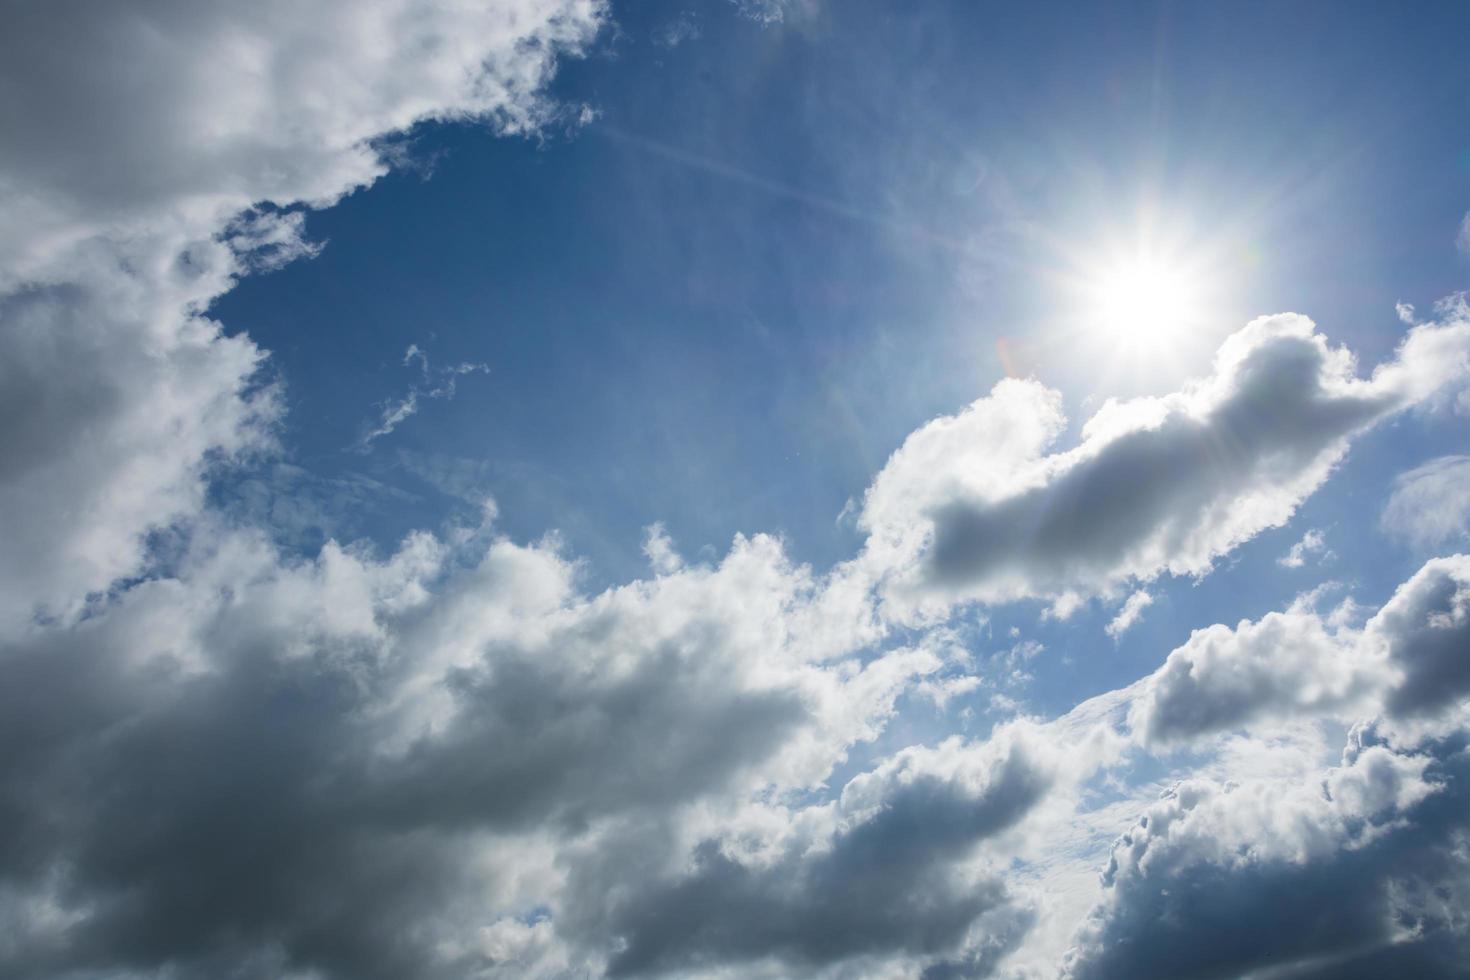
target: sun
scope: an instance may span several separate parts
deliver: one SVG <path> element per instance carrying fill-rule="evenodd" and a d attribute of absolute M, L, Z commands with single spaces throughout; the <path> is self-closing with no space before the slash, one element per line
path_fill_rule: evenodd
<path fill-rule="evenodd" d="M 1249 248 L 1245 225 L 1201 225 L 1183 205 L 1168 207 L 1151 202 L 1124 213 L 1102 207 L 1082 208 L 1060 231 L 1039 236 L 1048 254 L 1037 269 L 1038 301 L 1044 311 L 1029 338 L 1034 356 L 1100 398 L 1148 393 L 1198 373 L 1241 314 L 1240 294 L 1248 286 L 1256 252 Z"/>
<path fill-rule="evenodd" d="M 1084 311 L 1092 329 L 1103 332 L 1107 340 L 1121 345 L 1134 347 L 1169 343 L 1179 333 L 1187 330 L 1199 312 L 1201 295 L 1200 285 L 1185 264 L 1151 250 L 1138 250 L 1127 254 L 1111 256 L 1092 271 L 1085 284 Z"/>

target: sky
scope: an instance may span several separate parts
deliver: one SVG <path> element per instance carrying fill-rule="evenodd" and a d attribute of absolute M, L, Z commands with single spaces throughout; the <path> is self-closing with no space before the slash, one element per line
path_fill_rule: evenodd
<path fill-rule="evenodd" d="M 1470 958 L 1470 367 L 1470 11 L 1457 4 L 900 4 L 863 0 L 326 0 L 322 3 L 19 0 L 0 10 L 0 840 L 0 973 L 21 978 L 814 977 L 829 978 L 1458 977 Z"/>

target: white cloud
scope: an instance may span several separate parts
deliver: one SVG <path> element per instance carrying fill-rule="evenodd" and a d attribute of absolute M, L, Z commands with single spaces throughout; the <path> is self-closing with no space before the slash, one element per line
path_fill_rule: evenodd
<path fill-rule="evenodd" d="M 102 236 L 120 240 L 158 233 L 188 239 L 213 235 L 240 210 L 257 202 L 326 204 L 382 175 L 385 167 L 370 141 L 426 119 L 488 118 L 504 131 L 523 132 L 537 127 L 555 108 L 542 93 L 557 54 L 589 41 L 602 17 L 601 5 L 590 0 L 522 0 L 486 5 L 396 0 L 316 3 L 307 11 L 284 0 L 242 6 L 218 0 L 190 5 L 186 17 L 176 5 L 131 0 L 98 8 L 82 0 L 60 0 L 10 11 L 0 53 L 0 88 L 28 96 L 5 100 L 6 139 L 0 158 L 0 288 L 52 277 L 61 258 L 83 240 Z"/>
<path fill-rule="evenodd" d="M 1457 555 L 1426 562 L 1361 629 L 1354 629 L 1300 601 L 1287 610 L 1230 627 L 1218 625 L 1195 631 L 1187 642 L 1170 653 L 1164 665 L 1144 682 L 1130 710 L 1130 727 L 1149 744 L 1167 744 L 1250 725 L 1321 715 L 1345 717 L 1382 712 L 1389 720 L 1408 720 L 1437 713 L 1470 695 L 1470 595 L 1470 557 Z"/>
<path fill-rule="evenodd" d="M 1199 574 L 1240 541 L 1283 521 L 1327 475 L 1354 433 L 1464 377 L 1470 319 L 1447 305 L 1367 381 L 1300 316 L 1258 320 L 1223 346 L 1213 375 L 1169 397 L 1107 404 L 1072 450 L 1046 454 L 1065 429 L 1058 393 L 1019 380 L 913 434 L 874 481 L 862 508 L 865 555 L 824 575 L 792 562 L 774 537 L 738 537 L 721 560 L 686 564 L 658 524 L 646 532 L 653 577 L 589 595 L 555 539 L 516 545 L 487 524 L 412 535 L 387 557 L 330 541 L 313 557 L 287 557 L 258 529 L 203 507 L 211 468 L 269 450 L 281 403 L 259 348 L 202 315 L 242 275 L 317 254 L 302 213 L 373 182 L 396 152 L 376 141 L 424 120 L 475 119 L 518 134 L 556 117 L 543 89 L 558 56 L 587 44 L 605 16 L 592 0 L 228 4 L 58 1 L 13 12 L 0 43 L 1 118 L 10 137 L 0 147 L 0 805 L 0 972 L 15 974 L 510 977 L 672 970 L 705 974 L 982 976 L 1008 962 L 1056 965 L 1054 941 L 1098 887 L 1086 863 L 1141 790 L 1116 778 L 1137 753 L 1230 731 L 1216 765 L 1256 771 L 1254 782 L 1188 781 L 1116 849 L 1105 899 L 1072 964 L 1081 975 L 1140 975 L 1128 954 L 1162 937 L 1218 975 L 1253 943 L 1210 941 L 1189 895 L 1278 912 L 1262 879 L 1328 924 L 1290 956 L 1331 955 L 1337 936 L 1382 938 L 1384 921 L 1413 922 L 1416 950 L 1464 932 L 1464 759 L 1434 740 L 1464 719 L 1470 558 L 1430 561 L 1363 628 L 1301 605 L 1255 622 L 1197 632 L 1156 674 L 1047 723 L 1013 719 L 982 739 L 909 746 L 863 765 L 848 756 L 881 736 L 906 694 L 944 700 L 982 685 L 945 631 L 889 634 L 894 622 L 965 599 L 1045 598 L 1056 615 L 1163 573 Z M 1378 710 L 1341 765 L 1321 767 L 1249 729 Z M 404 357 L 422 380 L 384 408 L 369 443 L 479 365 L 434 370 L 416 345 Z M 483 501 L 484 468 L 463 459 L 400 456 L 431 484 Z M 1015 634 L 993 665 L 1018 683 L 1042 647 Z M 144 536 L 187 524 L 154 568 Z M 1108 629 L 1124 631 L 1151 597 L 1136 589 Z M 763 21 L 814 5 L 760 2 L 741 8 Z M 330 515 L 300 501 L 288 523 L 330 525 Z"/>
<path fill-rule="evenodd" d="M 1310 556 L 1320 556 L 1320 560 L 1329 560 L 1334 554 L 1326 548 L 1323 532 L 1318 529 L 1310 529 L 1304 533 L 1303 537 L 1288 550 L 1287 554 L 1278 559 L 1278 564 L 1287 568 L 1302 568 Z"/>
<path fill-rule="evenodd" d="M 1445 319 L 1411 328 L 1394 358 L 1360 380 L 1348 351 L 1331 347 L 1305 316 L 1283 315 L 1256 320 L 1221 345 L 1212 375 L 1166 397 L 1107 402 L 1084 426 L 1078 447 L 1050 454 L 1043 452 L 1065 428 L 1058 394 L 1034 382 L 1007 380 L 958 415 L 936 419 L 909 436 L 875 479 L 864 501 L 860 523 L 870 534 L 865 561 L 883 577 L 891 609 L 901 617 L 906 607 L 941 611 L 956 600 L 990 601 L 1106 594 L 1165 573 L 1200 576 L 1216 559 L 1261 531 L 1287 522 L 1303 499 L 1319 487 L 1347 450 L 1353 435 L 1470 375 L 1470 321 L 1459 308 L 1444 307 Z"/>
<path fill-rule="evenodd" d="M 702 36 L 694 11 L 685 10 L 653 31 L 651 39 L 656 46 L 672 49 L 686 42 L 696 40 Z"/>
<path fill-rule="evenodd" d="M 1116 639 L 1134 625 L 1141 617 L 1144 609 L 1153 603 L 1154 599 L 1149 593 L 1143 590 L 1138 590 L 1129 596 L 1115 617 L 1105 628 L 1105 632 L 1110 636 Z"/>
<path fill-rule="evenodd" d="M 1197 780 L 1182 781 L 1144 812 L 1137 825 L 1118 840 L 1104 878 L 1106 893 L 1068 956 L 1064 976 L 1076 980 L 1154 975 L 1179 977 L 1273 975 L 1323 978 L 1337 976 L 1453 976 L 1466 950 L 1463 916 L 1443 914 L 1470 896 L 1470 864 L 1455 840 L 1464 830 L 1464 793 L 1444 789 L 1442 769 L 1464 770 L 1464 760 L 1395 752 L 1380 745 L 1353 746 L 1343 762 L 1307 784 L 1258 778 L 1239 785 Z"/>
<path fill-rule="evenodd" d="M 207 974 L 269 949 L 275 974 L 315 970 L 333 976 L 463 975 L 477 964 L 464 938 L 489 929 L 496 942 L 530 942 L 523 955 L 565 957 L 593 971 L 607 954 L 606 929 L 637 934 L 640 920 L 586 921 L 581 888 L 613 854 L 631 862 L 618 880 L 629 902 L 656 902 L 663 862 L 729 826 L 704 822 L 702 812 L 733 814 L 757 795 L 778 797 L 818 786 L 855 742 L 874 738 L 903 692 L 942 663 L 920 647 L 854 656 L 855 632 L 839 660 L 818 663 L 832 639 L 808 613 L 832 583 L 788 562 L 773 538 L 738 539 L 720 564 L 687 567 L 590 597 L 575 590 L 576 566 L 547 545 L 516 546 L 485 528 L 467 529 L 460 546 L 420 533 L 382 561 L 330 543 L 315 561 L 288 562 L 255 534 L 199 528 L 174 578 L 155 578 L 94 609 L 83 623 L 13 642 L 0 664 L 0 805 L 14 849 L 0 849 L 5 894 L 40 902 L 60 868 L 68 881 L 51 920 L 28 916 L 0 950 L 0 972 L 17 975 L 84 964 Z M 1025 812 L 1029 769 L 993 778 L 958 759 L 954 808 L 919 817 L 943 835 L 964 803 L 985 802 L 986 786 L 1005 788 L 972 830 L 943 846 L 916 828 L 892 827 L 933 874 L 949 874 L 943 860 Z M 862 912 L 906 935 L 927 936 L 902 900 L 931 877 L 882 865 L 911 883 L 887 905 L 863 897 Z M 972 919 L 1005 899 L 1000 885 L 981 903 L 955 885 L 955 933 L 935 951 L 957 947 Z M 869 816 L 853 816 L 852 858 L 830 866 L 835 873 L 886 874 L 866 861 Z M 504 924 L 531 906 L 551 909 L 555 943 Z M 628 829 L 655 834 L 640 853 L 614 846 Z M 875 934 L 856 941 L 888 956 L 909 948 Z M 251 886 L 218 889 L 243 869 Z M 847 927 L 862 935 L 859 907 Z"/>
<path fill-rule="evenodd" d="M 1140 976 L 1287 975 L 1323 979 L 1340 976 L 1455 976 L 1470 951 L 1470 920 L 1462 913 L 1470 894 L 1470 864 L 1464 852 L 1470 760 L 1461 748 L 1470 715 L 1470 557 L 1452 556 L 1426 562 L 1360 630 L 1318 615 L 1305 600 L 1254 623 L 1197 631 L 1155 674 L 1126 691 L 1130 727 L 1150 745 L 1167 746 L 1176 739 L 1195 739 L 1181 777 L 1115 844 L 1093 912 L 1072 941 L 1062 974 L 1073 979 Z M 1319 717 L 1357 718 L 1340 763 L 1324 765 L 1319 751 L 1324 729 L 1304 729 Z M 1247 731 L 1203 744 L 1197 737 L 1244 727 Z"/>
<path fill-rule="evenodd" d="M 405 367 L 418 363 L 423 385 L 411 385 L 406 395 L 383 403 L 380 418 L 368 427 L 354 448 L 361 452 L 370 452 L 374 441 L 395 431 L 399 425 L 419 411 L 420 399 L 449 400 L 455 396 L 459 378 L 472 373 L 490 373 L 487 364 L 465 362 L 443 368 L 432 368 L 427 352 L 415 344 L 409 344 L 402 362 Z"/>
<path fill-rule="evenodd" d="M 1132 710 L 1131 725 L 1149 743 L 1162 743 L 1230 729 L 1260 719 L 1352 708 L 1377 686 L 1370 664 L 1357 656 L 1356 637 L 1332 633 L 1313 610 L 1295 607 L 1283 613 L 1272 613 L 1255 622 L 1243 621 L 1234 629 L 1219 624 L 1193 632 L 1187 642 L 1170 653 L 1164 665 L 1151 678 Z"/>
<path fill-rule="evenodd" d="M 595 0 L 533 0 L 485 5 L 391 0 L 368 3 L 169 3 L 60 1 L 10 9 L 0 43 L 0 117 L 7 136 L 0 147 L 0 467 L 0 625 L 27 622 L 35 612 L 68 615 L 84 597 L 141 568 L 147 533 L 198 513 L 209 468 L 266 446 L 280 406 L 259 372 L 265 356 L 243 333 L 230 337 L 201 313 L 242 274 L 313 254 L 299 212 L 253 209 L 257 204 L 323 206 L 379 177 L 387 168 L 374 142 L 425 119 L 483 119 L 505 132 L 529 132 L 557 111 L 541 92 L 559 54 L 584 46 L 599 28 L 604 10 Z"/>
<path fill-rule="evenodd" d="M 818 0 L 729 0 L 737 9 L 741 15 L 765 25 L 781 23 L 786 20 L 788 15 L 809 17 L 814 14 L 818 6 Z"/>
<path fill-rule="evenodd" d="M 871 972 L 887 961 L 891 968 L 987 972 L 1028 930 L 1031 911 L 1010 894 L 994 869 L 973 862 L 977 849 L 1021 820 L 1047 792 L 1053 778 L 1046 754 L 1020 725 L 976 746 L 951 739 L 937 747 L 908 749 L 848 782 L 835 803 L 781 815 L 777 825 L 792 829 L 770 844 L 729 844 L 755 854 L 747 857 L 712 839 L 699 843 L 691 866 L 645 888 L 621 893 L 610 909 L 601 910 L 600 889 L 580 889 L 591 914 L 609 918 L 604 928 L 622 941 L 608 968 L 611 976 L 703 973 L 744 966 L 811 975 L 848 960 Z"/>
<path fill-rule="evenodd" d="M 663 524 L 657 522 L 645 528 L 643 551 L 653 572 L 660 575 L 668 574 L 678 571 L 683 565 L 683 560 L 677 551 Z"/>
<path fill-rule="evenodd" d="M 1470 532 L 1470 456 L 1445 456 L 1430 461 L 1397 477 L 1381 518 L 1384 529 L 1419 548 L 1426 549 L 1465 538 Z"/>
<path fill-rule="evenodd" d="M 1456 240 L 1456 244 L 1459 249 L 1466 254 L 1470 254 L 1470 212 L 1467 212 L 1461 224 Z"/>

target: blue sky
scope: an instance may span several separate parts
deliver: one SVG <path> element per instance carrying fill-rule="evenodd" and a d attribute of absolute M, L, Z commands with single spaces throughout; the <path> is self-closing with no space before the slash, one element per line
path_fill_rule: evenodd
<path fill-rule="evenodd" d="M 26 844 L 0 853 L 0 916 L 21 937 L 0 959 L 15 976 L 1215 976 L 1456 975 L 1470 947 L 1462 834 L 1470 638 L 1470 311 L 1470 12 L 1454 4 L 1021 5 L 780 0 L 327 3 L 311 13 L 131 0 L 103 14 L 77 1 L 10 11 L 0 75 L 0 408 L 0 593 L 0 736 L 22 747 L 0 762 L 0 807 Z M 1247 914 L 1276 900 L 1327 904 L 1319 927 Z M 141 827 L 107 843 L 109 821 Z"/>
<path fill-rule="evenodd" d="M 1215 11 L 1120 5 L 1073 12 L 947 8 L 902 15 L 884 5 L 800 12 L 778 27 L 742 17 L 736 8 L 648 4 L 624 11 L 585 59 L 565 64 L 552 90 L 563 101 L 596 109 L 592 124 L 509 140 L 482 126 L 423 126 L 404 142 L 413 165 L 307 220 L 308 235 L 328 245 L 317 258 L 243 281 L 211 311 L 267 348 L 292 401 L 284 439 L 293 462 L 324 478 L 360 473 L 392 488 L 341 515 L 345 532 L 390 548 L 405 532 L 472 512 L 481 493 L 498 501 L 504 528 L 523 539 L 557 528 L 599 585 L 643 574 L 642 528 L 659 521 L 689 554 L 719 555 L 735 533 L 782 532 L 793 556 L 824 568 L 855 553 L 862 536 L 842 514 L 909 431 L 972 400 L 1007 372 L 996 343 L 1006 337 L 1018 371 L 1062 390 L 1074 424 L 1105 397 L 1164 393 L 1205 370 L 1219 339 L 1259 313 L 1304 312 L 1370 365 L 1388 355 L 1402 333 L 1395 303 L 1428 304 L 1464 285 L 1467 263 L 1452 245 L 1470 188 L 1470 133 L 1435 122 L 1464 115 L 1470 95 L 1454 64 L 1456 29 L 1428 31 L 1366 6 L 1343 18 L 1316 8 Z M 1353 497 L 1385 498 L 1392 475 L 1446 451 L 1466 451 L 1463 423 L 1451 418 L 1371 434 L 1337 478 L 1286 528 L 1251 543 L 1207 581 L 1177 583 L 1126 644 L 1141 648 L 1135 671 L 1202 621 L 1260 615 L 1314 581 L 1275 562 L 1308 528 L 1323 527 L 1350 583 L 1372 598 L 1393 589 L 1422 559 L 1358 526 Z M 1136 356 L 1097 376 L 1113 340 L 1057 333 L 1068 308 L 1054 277 L 1090 249 L 1133 234 L 1148 215 L 1216 260 L 1217 291 L 1171 362 Z M 365 428 L 420 379 L 402 355 L 416 344 L 438 365 L 487 365 L 363 454 L 353 451 Z M 1050 641 L 1089 663 L 1099 623 L 1051 631 Z M 670 49 L 665 32 L 687 22 L 699 32 Z M 1110 660 L 1093 682 L 1110 688 L 1121 669 Z M 1054 711 L 1078 693 L 1063 686 Z"/>

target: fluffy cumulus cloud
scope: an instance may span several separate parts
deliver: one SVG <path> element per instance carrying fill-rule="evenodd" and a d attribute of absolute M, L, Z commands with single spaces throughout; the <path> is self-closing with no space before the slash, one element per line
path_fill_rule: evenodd
<path fill-rule="evenodd" d="M 1081 443 L 1068 451 L 1045 452 L 1066 426 L 1059 395 L 1034 382 L 1007 380 L 958 415 L 934 420 L 910 436 L 874 480 L 865 499 L 860 522 L 871 534 L 868 558 L 883 570 L 892 602 L 923 607 L 964 599 L 990 601 L 1102 594 L 1167 573 L 1196 576 L 1209 570 L 1215 559 L 1266 528 L 1284 524 L 1344 455 L 1354 435 L 1465 377 L 1470 368 L 1470 318 L 1449 307 L 1443 320 L 1411 328 L 1393 359 L 1360 379 L 1349 351 L 1332 347 L 1307 318 L 1291 314 L 1259 319 L 1228 339 L 1216 356 L 1213 374 L 1170 396 L 1109 402 L 1083 426 Z"/>
<path fill-rule="evenodd" d="M 1466 856 L 1466 756 L 1455 747 L 1435 746 L 1413 754 L 1360 742 L 1351 746 L 1343 761 L 1308 786 L 1263 781 L 1236 786 L 1196 780 L 1180 783 L 1141 816 L 1136 827 L 1119 839 L 1104 877 L 1108 896 L 1070 954 L 1066 975 L 1073 978 L 1278 976 L 1303 977 L 1459 976 L 1470 945 L 1465 908 L 1470 896 L 1470 862 Z"/>
<path fill-rule="evenodd" d="M 7 941 L 0 949 L 0 971 L 11 976 L 172 971 L 205 976 L 244 968 L 247 975 L 410 976 L 523 975 L 519 958 L 499 959 L 484 934 L 544 910 L 579 921 L 581 887 L 632 829 L 662 828 L 643 860 L 663 858 L 672 840 L 708 832 L 697 811 L 816 786 L 853 743 L 873 737 L 908 682 L 940 666 L 929 651 L 902 647 L 862 662 L 814 658 L 810 609 L 824 584 L 786 562 L 773 539 L 739 540 L 718 566 L 695 566 L 589 598 L 574 589 L 575 566 L 548 545 L 517 546 L 481 529 L 468 529 L 459 545 L 419 534 L 381 561 L 329 545 L 315 561 L 289 562 L 253 534 L 198 535 L 176 578 L 151 580 L 76 627 L 9 643 L 0 662 L 4 754 L 0 766 L 0 806 L 8 831 L 0 862 Z M 937 948 L 957 945 L 970 921 L 1003 902 L 1003 888 L 982 902 L 956 883 L 948 899 L 951 928 L 932 939 L 909 905 L 923 884 L 907 864 L 883 864 L 882 848 L 906 837 L 916 857 L 931 847 L 930 867 L 1017 818 L 1045 784 L 1026 759 L 1004 757 L 909 787 L 920 763 L 863 790 L 866 810 L 887 813 L 888 800 L 954 796 L 946 812 L 910 799 L 903 816 L 852 816 L 826 874 L 908 881 L 908 892 L 831 911 L 829 923 L 892 920 L 893 939 L 912 931 Z M 595 969 L 612 955 L 615 972 L 632 973 L 666 961 L 635 909 L 661 901 L 652 881 L 604 926 L 560 934 L 554 953 Z M 926 827 L 953 837 L 935 844 Z"/>
<path fill-rule="evenodd" d="M 930 976 L 992 963 L 1025 933 L 1031 911 L 1010 895 L 1002 877 L 972 858 L 981 844 L 1018 822 L 1046 794 L 1051 778 L 1048 761 L 1028 747 L 1023 734 L 1007 730 L 978 748 L 953 741 L 934 749 L 911 749 L 848 783 L 837 802 L 788 817 L 793 833 L 752 855 L 732 854 L 716 840 L 704 841 L 695 849 L 691 866 L 611 907 L 608 929 L 622 941 L 609 966 L 609 975 L 686 975 L 693 969 L 735 965 L 809 974 L 844 961 L 866 962 L 868 969 L 897 955 L 911 964 L 927 964 Z M 596 888 L 582 894 L 609 894 Z"/>
<path fill-rule="evenodd" d="M 1171 652 L 1162 667 L 1144 682 L 1130 714 L 1134 730 L 1149 743 L 1187 740 L 1266 720 L 1378 710 L 1400 719 L 1433 713 L 1470 693 L 1470 557 L 1458 555 L 1428 561 L 1361 629 L 1349 628 L 1300 601 L 1286 611 L 1230 627 L 1218 625 L 1195 631 L 1185 644 Z"/>
<path fill-rule="evenodd" d="M 1310 529 L 1278 560 L 1278 564 L 1286 568 L 1302 568 L 1310 561 L 1327 560 L 1335 556 L 1327 547 L 1324 534 L 1320 529 Z"/>
<path fill-rule="evenodd" d="M 1285 726 L 1322 713 L 1357 719 L 1340 763 L 1317 768 L 1308 757 L 1290 774 L 1181 779 L 1116 842 L 1103 879 L 1104 893 L 1068 955 L 1066 973 L 1075 978 L 1153 976 L 1204 977 L 1266 973 L 1290 977 L 1455 976 L 1470 951 L 1470 876 L 1466 741 L 1470 674 L 1470 557 L 1456 556 L 1427 562 L 1361 629 L 1331 628 L 1304 606 L 1236 627 L 1199 631 L 1152 677 L 1135 687 L 1129 716 L 1136 735 L 1150 742 L 1196 738 L 1251 724 Z"/>
<path fill-rule="evenodd" d="M 18 977 L 210 977 L 925 976 L 1221 976 L 1274 967 L 1298 975 L 1452 975 L 1467 956 L 1466 700 L 1470 690 L 1470 557 L 1431 559 L 1368 619 L 1306 599 L 1257 620 L 1198 629 L 1151 674 L 1048 721 L 1001 710 L 978 720 L 975 696 L 1051 655 L 1032 639 L 979 666 L 954 603 L 1042 598 L 1059 614 L 1096 595 L 1114 604 L 1113 636 L 1139 620 L 1162 574 L 1198 575 L 1246 539 L 1288 520 L 1362 431 L 1465 378 L 1470 319 L 1454 302 L 1410 329 L 1392 359 L 1366 374 L 1300 315 L 1262 318 L 1225 342 L 1210 375 L 1166 397 L 1107 403 L 1066 450 L 1060 394 L 1020 379 L 912 434 L 873 481 L 861 510 L 864 550 L 826 572 L 792 562 L 779 538 L 739 535 L 719 560 L 686 561 L 660 524 L 647 528 L 648 577 L 592 593 L 554 534 L 527 544 L 500 535 L 491 503 L 481 523 L 410 535 L 391 554 L 305 535 L 352 521 L 272 498 L 313 480 L 272 446 L 284 401 L 250 338 L 227 332 L 205 312 L 243 276 L 314 256 L 303 217 L 382 175 L 401 135 L 422 121 L 472 121 L 523 134 L 560 117 L 544 88 L 559 58 L 585 49 L 607 17 L 594 0 L 260 4 L 65 1 L 15 6 L 0 40 L 0 421 L 0 974 Z M 1426 547 L 1451 535 L 1415 523 L 1429 501 L 1452 499 L 1460 460 L 1440 460 L 1402 478 L 1384 521 Z M 434 369 L 411 347 L 419 382 L 385 408 L 369 442 L 479 365 Z M 483 473 L 449 459 L 417 466 L 465 498 L 481 499 Z M 234 461 L 264 455 L 283 490 L 217 479 Z M 913 705 L 976 726 L 950 738 L 893 719 Z M 740 9 L 765 22 L 812 5 L 755 3 Z M 211 489 L 244 502 L 225 516 L 208 504 Z M 1349 750 L 1334 760 L 1322 748 L 1350 728 Z M 344 506 L 380 493 L 366 477 Z"/>

